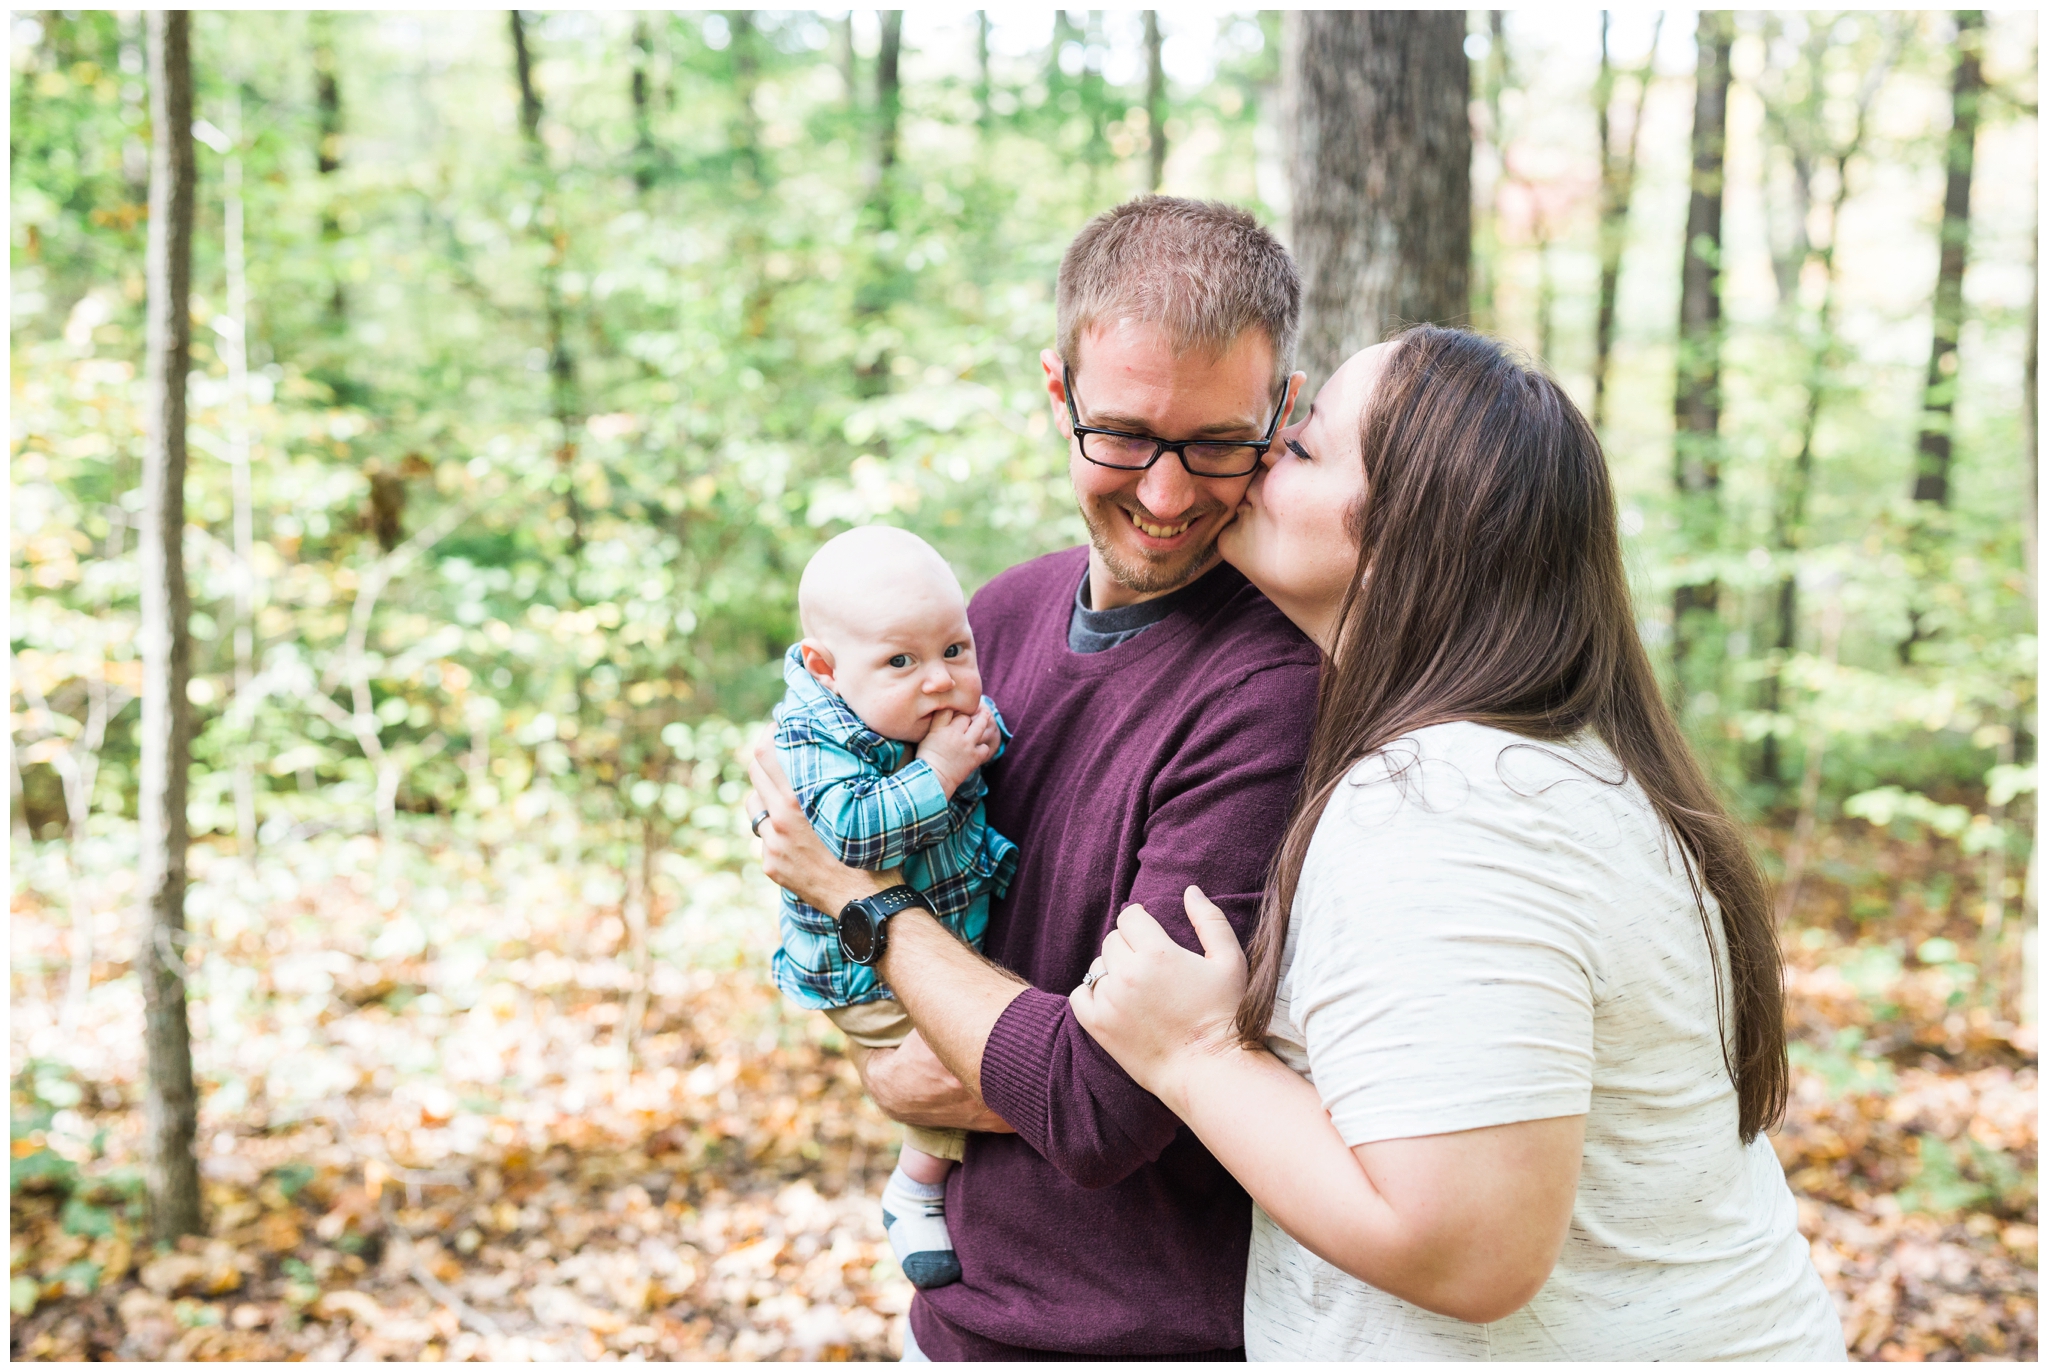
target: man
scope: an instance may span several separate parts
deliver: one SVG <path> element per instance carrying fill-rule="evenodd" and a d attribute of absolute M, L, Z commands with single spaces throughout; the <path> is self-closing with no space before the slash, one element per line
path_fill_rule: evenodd
<path fill-rule="evenodd" d="M 988 822 L 1022 849 L 1017 878 L 992 913 L 982 959 L 915 907 L 887 919 L 880 970 L 918 1028 L 898 1049 L 855 1054 L 865 1084 L 886 1113 L 909 1124 L 976 1129 L 946 1186 L 946 1213 L 963 1277 L 918 1294 L 905 1359 L 1242 1358 L 1241 1310 L 1250 1221 L 1248 1198 L 1191 1134 L 1080 1030 L 1067 1003 L 1124 906 L 1140 901 L 1188 948 L 1199 947 L 1182 905 L 1185 888 L 1200 884 L 1248 941 L 1267 867 L 1290 809 L 1312 718 L 1319 660 L 1315 649 L 1233 569 L 1219 565 L 1215 547 L 1305 379 L 1291 370 L 1301 287 L 1285 250 L 1244 212 L 1225 206 L 1147 196 L 1099 216 L 1074 240 L 1059 269 L 1058 346 L 1040 359 L 1091 544 L 1015 567 L 981 590 L 969 610 L 984 681 L 1015 733 L 989 777 Z M 768 873 L 819 908 L 838 911 L 890 882 L 825 860 L 780 778 L 757 760 L 755 783 L 772 823 L 761 830 Z"/>

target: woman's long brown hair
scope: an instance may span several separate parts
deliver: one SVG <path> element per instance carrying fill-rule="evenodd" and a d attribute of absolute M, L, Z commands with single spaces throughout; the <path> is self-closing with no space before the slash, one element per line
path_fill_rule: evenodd
<path fill-rule="evenodd" d="M 1722 1020 L 1722 1053 L 1737 1093 L 1740 1136 L 1746 1143 L 1783 1116 L 1788 1080 L 1779 949 L 1766 884 L 1740 829 L 1721 803 L 1667 707 L 1635 627 L 1606 462 L 1594 432 L 1560 386 L 1485 337 L 1424 325 L 1398 336 L 1361 422 L 1365 493 L 1349 521 L 1359 543 L 1358 570 L 1340 613 L 1335 644 L 1324 671 L 1302 787 L 1267 888 L 1236 1028 L 1249 1045 L 1261 1041 L 1271 1021 L 1292 905 L 1312 835 L 1332 794 L 1355 764 L 1418 728 L 1467 720 L 1546 742 L 1596 734 L 1643 790 L 1679 846 L 1700 918 Z M 1733 988 L 1724 986 L 1709 924 L 1708 891 L 1719 905 Z"/>

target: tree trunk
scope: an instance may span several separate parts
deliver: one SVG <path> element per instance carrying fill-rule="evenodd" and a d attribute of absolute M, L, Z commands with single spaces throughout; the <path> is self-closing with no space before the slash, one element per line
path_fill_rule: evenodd
<path fill-rule="evenodd" d="M 1649 55 L 1633 74 L 1638 84 L 1634 104 L 1628 116 L 1626 140 L 1618 138 L 1612 119 L 1616 76 L 1609 47 L 1610 11 L 1602 11 L 1600 68 L 1594 97 L 1602 157 L 1599 210 L 1599 241 L 1600 265 L 1593 374 L 1592 422 L 1597 432 L 1605 430 L 1608 382 L 1615 328 L 1619 273 L 1626 240 L 1644 108 L 1663 20 L 1661 10 L 1654 22 Z"/>
<path fill-rule="evenodd" d="M 315 10 L 309 17 L 312 30 L 312 54 L 317 118 L 316 167 L 325 184 L 326 203 L 321 214 L 322 241 L 331 248 L 340 239 L 340 226 L 331 204 L 332 190 L 330 179 L 340 168 L 343 116 L 333 38 L 333 14 Z M 345 285 L 337 274 L 330 287 L 329 314 L 336 323 L 347 316 L 347 297 Z"/>
<path fill-rule="evenodd" d="M 140 558 L 141 640 L 144 674 L 139 795 L 140 838 L 141 946 L 136 960 L 144 994 L 146 1056 L 144 1170 L 154 1232 L 160 1241 L 202 1231 L 197 1165 L 193 1150 L 197 1112 L 184 981 L 184 903 L 188 838 L 186 802 L 191 739 L 189 605 L 183 562 L 186 389 L 191 344 L 189 306 L 195 174 L 188 12 L 147 12 L 147 53 L 153 126 L 147 261 L 146 418 Z"/>
<path fill-rule="evenodd" d="M 531 59 L 522 12 L 515 9 L 507 13 L 514 50 L 515 69 L 520 95 L 520 125 L 529 145 L 529 155 L 542 156 L 539 129 L 542 108 L 533 79 Z"/>
<path fill-rule="evenodd" d="M 1970 233 L 1969 207 L 1979 104 L 1984 86 L 1981 64 L 1983 13 L 1969 10 L 1957 12 L 1951 124 L 1946 151 L 1947 181 L 1940 235 L 1940 259 L 1933 306 L 1934 330 L 1925 387 L 1913 499 L 1946 508 L 1951 496 L 1952 425 L 1958 374 L 1957 344 L 1964 317 L 1963 285 Z"/>
<path fill-rule="evenodd" d="M 1872 110 L 1897 50 L 1888 45 L 1882 58 L 1865 74 L 1848 140 L 1835 144 L 1822 111 L 1829 37 L 1824 29 L 1810 39 L 1805 51 L 1809 95 L 1802 108 L 1767 111 L 1767 125 L 1776 127 L 1793 166 L 1795 224 L 1788 260 L 1773 265 L 1781 283 L 1780 308 L 1789 326 L 1798 311 L 1796 284 L 1810 262 L 1820 266 L 1823 287 L 1806 368 L 1806 396 L 1795 457 L 1776 494 L 1773 512 L 1773 543 L 1781 554 L 1794 554 L 1804 545 L 1806 509 L 1813 482 L 1819 419 L 1839 365 L 1836 340 L 1839 275 L 1836 256 L 1849 188 L 1847 178 L 1850 162 L 1861 154 Z M 1770 673 L 1759 682 L 1759 706 L 1763 712 L 1776 715 L 1783 706 L 1781 672 L 1796 647 L 1799 622 L 1798 578 L 1788 570 L 1777 585 L 1774 655 Z M 1825 243 L 1817 247 L 1810 238 L 1812 169 L 1823 162 L 1832 169 L 1832 188 L 1826 202 L 1828 227 Z M 1774 732 L 1763 739 L 1758 760 L 1758 779 L 1776 783 L 1782 778 L 1779 738 Z"/>
<path fill-rule="evenodd" d="M 635 186 L 643 193 L 652 188 L 654 177 L 654 147 L 651 132 L 649 66 L 652 45 L 645 14 L 635 16 L 631 37 L 632 57 L 629 92 L 633 115 L 635 141 L 631 159 Z"/>
<path fill-rule="evenodd" d="M 1684 241 L 1675 398 L 1674 477 L 1679 506 L 1682 546 L 1693 555 L 1709 552 L 1718 540 L 1720 468 L 1719 450 L 1723 167 L 1733 25 L 1730 12 L 1700 11 L 1697 30 L 1698 60 L 1692 146 L 1691 194 Z M 1690 686 L 1697 653 L 1716 632 L 1719 586 L 1710 581 L 1679 586 L 1673 594 L 1673 683 L 1682 697 Z"/>
<path fill-rule="evenodd" d="M 1397 326 L 1426 321 L 1461 324 L 1467 318 L 1471 239 L 1469 64 L 1463 50 L 1465 14 L 1461 11 L 1301 11 L 1288 14 L 1283 69 L 1293 99 L 1292 238 L 1305 283 L 1301 359 L 1313 389 L 1353 352 L 1380 341 Z"/>
<path fill-rule="evenodd" d="M 230 149 L 223 163 L 224 241 L 227 311 L 232 327 L 216 344 L 228 370 L 231 396 L 231 421 L 227 438 L 231 468 L 233 544 L 235 553 L 233 650 L 234 658 L 234 702 L 246 728 L 253 728 L 253 712 L 248 697 L 254 674 L 254 607 L 253 508 L 248 373 L 249 310 L 244 225 L 243 167 L 240 156 L 241 102 L 239 89 L 231 95 L 227 118 Z M 256 785 L 254 761 L 248 739 L 236 744 L 233 778 L 237 845 L 243 857 L 253 857 L 256 849 Z"/>
<path fill-rule="evenodd" d="M 901 10 L 879 11 L 880 41 L 875 70 L 875 134 L 865 213 L 871 244 L 854 297 L 855 322 L 864 331 L 881 318 L 898 288 L 898 274 L 882 235 L 893 237 L 894 166 L 897 160 L 901 106 L 900 70 L 902 22 Z M 892 357 L 888 347 L 878 347 L 855 367 L 856 393 L 866 399 L 888 392 Z"/>
<path fill-rule="evenodd" d="M 568 234 L 560 227 L 553 212 L 553 180 L 539 126 L 544 110 L 533 76 L 533 64 L 522 13 L 516 9 L 508 13 L 520 99 L 520 123 L 527 145 L 528 157 L 540 178 L 543 212 L 535 216 L 535 225 L 553 247 L 543 271 L 543 291 L 549 364 L 551 405 L 559 436 L 555 459 L 564 479 L 565 504 L 570 524 L 568 551 L 572 558 L 580 555 L 584 543 L 583 516 L 575 485 L 575 465 L 579 425 L 577 397 L 578 376 L 575 357 L 567 342 L 568 321 L 559 283 L 568 245 Z"/>
<path fill-rule="evenodd" d="M 876 140 L 872 180 L 875 202 L 879 209 L 883 227 L 887 229 L 893 217 L 890 203 L 891 177 L 898 155 L 901 104 L 900 63 L 903 14 L 901 10 L 880 11 L 880 42 L 876 70 Z"/>
<path fill-rule="evenodd" d="M 992 133 L 994 117 L 992 102 L 993 90 L 991 59 L 989 44 L 991 25 L 988 11 L 980 10 L 976 12 L 976 40 L 977 78 L 976 93 L 978 130 L 985 141 Z"/>
<path fill-rule="evenodd" d="M 1162 38 L 1157 10 L 1145 10 L 1144 15 L 1144 35 L 1148 61 L 1146 102 L 1148 141 L 1148 192 L 1157 194 L 1162 186 L 1167 147 L 1164 125 L 1166 114 L 1166 85 L 1162 56 Z"/>

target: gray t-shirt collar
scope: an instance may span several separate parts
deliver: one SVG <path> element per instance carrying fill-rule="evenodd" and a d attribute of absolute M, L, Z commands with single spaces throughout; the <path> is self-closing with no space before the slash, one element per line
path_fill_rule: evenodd
<path fill-rule="evenodd" d="M 1089 577 L 1085 571 L 1075 591 L 1074 607 L 1069 627 L 1068 648 L 1075 653 L 1093 654 L 1118 646 L 1171 615 L 1189 596 L 1203 578 L 1162 596 L 1128 605 L 1102 610 L 1091 609 L 1089 598 Z"/>

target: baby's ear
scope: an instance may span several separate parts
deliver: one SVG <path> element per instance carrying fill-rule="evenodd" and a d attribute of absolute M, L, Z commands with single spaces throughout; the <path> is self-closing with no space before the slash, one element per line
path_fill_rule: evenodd
<path fill-rule="evenodd" d="M 825 688 L 836 692 L 833 660 L 829 650 L 815 640 L 807 638 L 800 641 L 799 647 L 806 670 Z"/>

